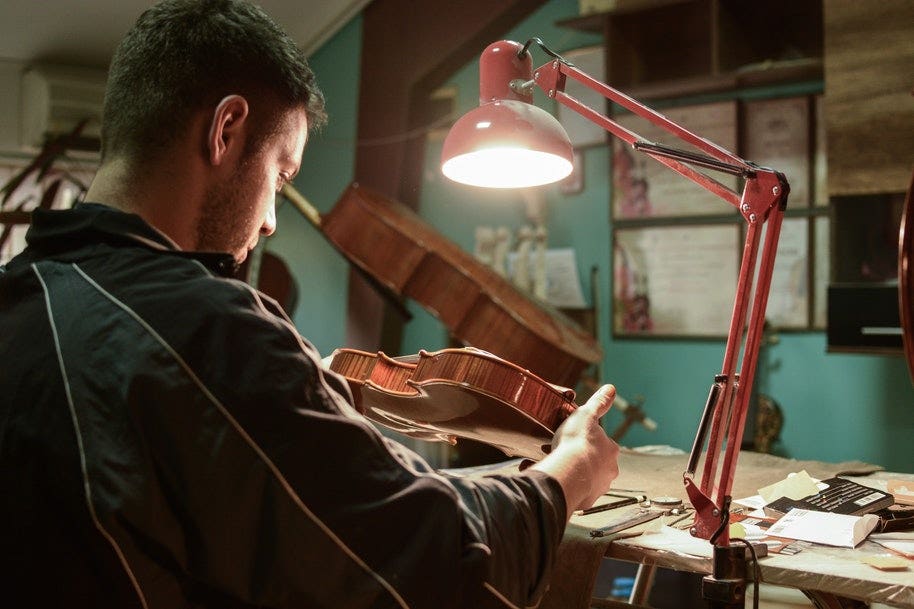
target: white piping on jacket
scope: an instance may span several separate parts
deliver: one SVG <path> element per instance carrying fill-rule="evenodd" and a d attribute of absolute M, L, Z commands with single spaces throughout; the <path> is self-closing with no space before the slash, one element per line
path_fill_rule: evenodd
<path fill-rule="evenodd" d="M 74 429 L 80 457 L 80 464 L 83 476 L 86 503 L 95 526 L 100 533 L 109 543 L 115 551 L 135 589 L 143 608 L 149 608 L 139 583 L 118 543 L 100 522 L 95 511 L 92 499 L 92 492 L 88 474 L 81 429 L 73 401 L 65 363 L 63 359 L 58 333 L 51 306 L 49 289 L 37 267 L 33 262 L 31 266 L 43 289 L 46 307 L 55 345 L 55 348 Z"/>
<path fill-rule="evenodd" d="M 390 583 L 373 570 L 306 506 L 279 469 L 246 431 L 232 416 L 224 406 L 196 375 L 190 367 L 172 347 L 143 319 L 132 309 L 105 290 L 74 263 L 72 267 L 92 286 L 114 304 L 133 318 L 172 356 L 198 388 L 261 459 L 296 505 L 333 541 L 340 547 L 342 551 L 376 580 L 383 588 L 387 590 L 403 609 L 408 609 L 407 603 Z"/>

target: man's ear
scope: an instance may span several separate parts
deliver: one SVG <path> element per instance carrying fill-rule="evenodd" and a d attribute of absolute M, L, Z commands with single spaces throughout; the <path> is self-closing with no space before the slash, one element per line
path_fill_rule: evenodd
<path fill-rule="evenodd" d="M 247 100 L 239 95 L 229 95 L 220 101 L 213 113 L 207 140 L 207 149 L 209 161 L 214 165 L 220 165 L 226 157 L 227 153 L 235 146 L 243 145 L 242 129 L 249 114 L 249 108 Z"/>

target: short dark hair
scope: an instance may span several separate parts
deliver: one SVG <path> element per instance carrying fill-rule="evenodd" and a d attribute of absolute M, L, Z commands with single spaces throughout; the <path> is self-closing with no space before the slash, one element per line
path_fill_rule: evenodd
<path fill-rule="evenodd" d="M 210 105 L 214 107 L 226 95 L 237 93 L 254 100 L 277 100 L 283 109 L 304 108 L 311 129 L 318 127 L 326 121 L 323 98 L 304 54 L 287 34 L 259 7 L 243 0 L 166 0 L 146 10 L 124 38 L 115 53 L 109 71 L 102 123 L 102 156 L 124 155 L 135 160 L 147 160 L 163 150 L 185 130 L 195 112 Z"/>

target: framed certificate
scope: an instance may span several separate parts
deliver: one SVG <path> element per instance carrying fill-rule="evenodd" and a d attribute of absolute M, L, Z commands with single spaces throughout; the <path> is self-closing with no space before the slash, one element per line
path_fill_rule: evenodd
<path fill-rule="evenodd" d="M 720 198 L 642 152 L 635 150 L 618 138 L 613 138 L 612 177 L 612 207 L 614 219 L 658 218 L 681 216 L 736 214 L 735 210 Z M 737 143 L 737 106 L 735 100 L 666 109 L 661 113 L 672 121 L 728 150 L 735 151 Z M 632 114 L 625 114 L 614 118 L 617 123 L 639 135 L 644 140 L 694 152 L 699 150 L 685 144 L 662 129 Z M 708 174 L 731 188 L 736 188 L 736 178 L 728 175 Z"/>
<path fill-rule="evenodd" d="M 816 207 L 827 207 L 828 203 L 827 177 L 827 162 L 826 135 L 824 115 L 824 104 L 822 95 L 815 95 L 814 102 L 815 140 L 813 154 L 813 202 Z"/>
<path fill-rule="evenodd" d="M 614 278 L 613 285 L 613 331 L 616 336 L 634 336 L 723 337 L 728 333 L 738 273 L 740 231 L 738 223 L 728 224 L 679 225 L 616 229 L 613 253 Z"/>
<path fill-rule="evenodd" d="M 766 319 L 777 329 L 807 329 L 809 325 L 809 311 L 811 299 L 809 264 L 809 227 L 810 219 L 806 217 L 784 218 L 782 223 L 766 312 Z"/>
<path fill-rule="evenodd" d="M 614 336 L 701 337 L 717 338 L 726 336 L 731 322 L 737 279 L 746 230 L 746 219 L 725 201 L 615 137 L 612 142 L 613 312 Z M 825 328 L 826 289 L 829 279 L 829 219 L 821 210 L 828 201 L 824 186 L 824 133 L 810 126 L 819 113 L 820 96 L 794 97 L 744 101 L 731 100 L 661 109 L 663 115 L 701 137 L 756 164 L 783 172 L 791 186 L 787 215 L 782 223 L 766 310 L 766 318 L 776 330 L 805 331 Z M 625 113 L 613 119 L 641 139 L 692 152 L 689 146 L 637 116 Z M 743 188 L 742 180 L 731 175 L 695 168 L 739 193 Z"/>
<path fill-rule="evenodd" d="M 810 138 L 809 129 L 810 101 L 808 97 L 787 98 L 753 101 L 745 103 L 745 158 L 761 166 L 774 167 L 785 175 L 790 185 L 790 191 L 788 207 L 808 207 L 810 203 Z"/>

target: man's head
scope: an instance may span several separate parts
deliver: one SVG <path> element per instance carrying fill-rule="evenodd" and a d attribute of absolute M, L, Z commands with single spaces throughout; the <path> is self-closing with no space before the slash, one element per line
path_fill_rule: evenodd
<path fill-rule="evenodd" d="M 298 171 L 308 131 L 325 122 L 324 101 L 304 56 L 297 46 L 261 9 L 243 0 L 165 0 L 144 12 L 118 48 L 111 63 L 102 124 L 102 165 L 96 193 L 106 202 L 138 213 L 186 249 L 230 252 L 241 262 L 262 234 L 269 234 L 275 229 L 275 194 Z"/>
<path fill-rule="evenodd" d="M 325 122 L 324 100 L 304 55 L 291 39 L 261 9 L 243 0 L 166 0 L 145 11 L 119 45 L 110 66 L 102 125 L 102 159 L 115 155 L 140 163 L 150 160 L 163 151 L 187 128 L 192 116 L 202 108 L 213 108 L 227 95 L 240 94 L 252 102 L 275 101 L 280 105 L 256 103 L 253 109 L 258 124 L 269 130 L 275 117 L 262 115 L 270 108 L 281 110 L 298 106 L 305 109 L 310 129 Z"/>

